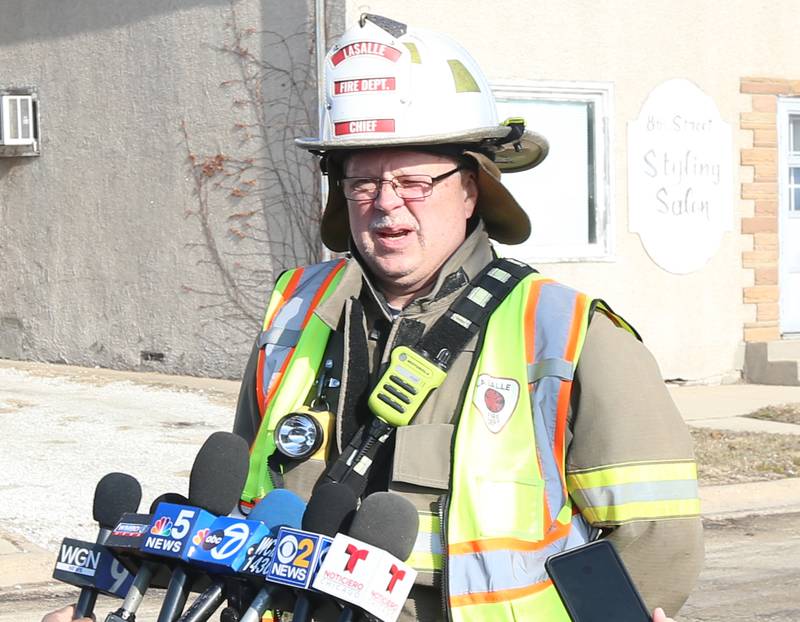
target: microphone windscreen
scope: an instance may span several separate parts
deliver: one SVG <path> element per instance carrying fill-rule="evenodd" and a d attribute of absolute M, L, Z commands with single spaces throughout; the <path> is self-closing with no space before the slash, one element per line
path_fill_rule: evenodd
<path fill-rule="evenodd" d="M 124 513 L 137 511 L 141 498 L 141 487 L 137 479 L 125 473 L 111 472 L 101 478 L 96 487 L 93 504 L 93 517 L 99 524 L 101 528 L 113 529 L 117 524 Z"/>
<path fill-rule="evenodd" d="M 157 506 L 161 503 L 168 503 L 182 505 L 188 505 L 189 503 L 186 497 L 178 493 L 169 492 L 161 495 L 154 499 L 150 506 L 149 513 L 152 514 L 156 511 Z"/>
<path fill-rule="evenodd" d="M 249 458 L 249 450 L 247 442 L 239 436 L 226 432 L 219 431 L 210 435 L 197 454 L 190 474 L 189 489 L 189 504 L 200 507 L 215 515 L 227 515 L 238 502 L 247 477 Z"/>
<path fill-rule="evenodd" d="M 263 522 L 269 529 L 272 536 L 276 535 L 280 527 L 284 526 L 294 528 L 301 528 L 302 518 L 307 506 L 297 494 L 285 489 L 274 489 L 255 505 L 247 517 L 248 519 Z"/>
<path fill-rule="evenodd" d="M 302 520 L 302 526 L 304 530 L 333 537 L 340 532 L 347 533 L 357 506 L 357 498 L 353 490 L 345 484 L 334 482 L 328 482 L 316 488 L 311 497 Z"/>
<path fill-rule="evenodd" d="M 414 546 L 419 526 L 419 516 L 412 503 L 399 495 L 389 492 L 376 492 L 365 498 L 355 516 L 348 534 L 354 538 L 385 550 L 401 560 L 407 560 Z"/>

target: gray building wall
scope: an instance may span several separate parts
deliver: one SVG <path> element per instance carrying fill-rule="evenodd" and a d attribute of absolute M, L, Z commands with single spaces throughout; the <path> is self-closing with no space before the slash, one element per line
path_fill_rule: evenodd
<path fill-rule="evenodd" d="M 0 87 L 34 85 L 40 97 L 41 156 L 0 158 L 0 357 L 226 377 L 238 377 L 257 331 L 273 278 L 286 266 L 307 261 L 315 252 L 311 225 L 297 226 L 318 210 L 318 186 L 312 158 L 291 146 L 291 138 L 315 132 L 316 112 L 313 55 L 313 3 L 247 0 L 86 0 L 77 4 L 48 0 L 6 0 L 0 22 Z"/>

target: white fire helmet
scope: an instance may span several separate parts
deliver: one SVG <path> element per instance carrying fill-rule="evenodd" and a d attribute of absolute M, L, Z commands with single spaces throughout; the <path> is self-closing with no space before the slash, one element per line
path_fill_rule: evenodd
<path fill-rule="evenodd" d="M 325 101 L 321 122 L 321 137 L 295 139 L 298 146 L 319 154 L 380 147 L 425 146 L 457 146 L 478 162 L 478 186 L 482 198 L 477 207 L 491 237 L 505 243 L 518 243 L 529 237 L 530 225 L 526 214 L 499 181 L 500 172 L 524 171 L 537 165 L 547 156 L 548 144 L 544 137 L 526 129 L 522 118 L 499 123 L 493 94 L 479 66 L 466 50 L 453 40 L 441 34 L 412 27 L 380 16 L 363 14 L 357 25 L 347 30 L 329 51 L 324 62 Z M 333 183 L 322 224 L 323 241 L 334 250 L 345 250 L 347 245 L 346 201 Z M 490 208 L 486 203 L 490 197 L 496 203 Z M 332 178 L 337 173 L 329 168 Z"/>

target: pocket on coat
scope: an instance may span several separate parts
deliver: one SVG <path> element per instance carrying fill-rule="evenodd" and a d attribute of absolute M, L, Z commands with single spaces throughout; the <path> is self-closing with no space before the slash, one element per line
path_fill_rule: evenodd
<path fill-rule="evenodd" d="M 451 441 L 455 426 L 451 424 L 420 424 L 399 427 L 396 432 L 396 441 L 392 471 L 392 481 L 442 490 L 447 490 L 449 486 Z"/>

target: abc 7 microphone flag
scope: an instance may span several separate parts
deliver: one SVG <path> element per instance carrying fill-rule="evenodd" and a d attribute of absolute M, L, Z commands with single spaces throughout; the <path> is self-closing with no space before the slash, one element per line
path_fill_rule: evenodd
<path fill-rule="evenodd" d="M 313 588 L 352 604 L 372 614 L 385 622 L 394 622 L 397 618 L 416 578 L 417 571 L 384 550 L 369 545 L 343 534 L 336 534 L 312 583 Z"/>

